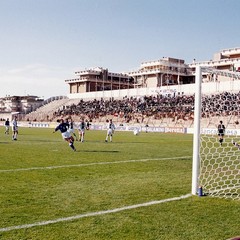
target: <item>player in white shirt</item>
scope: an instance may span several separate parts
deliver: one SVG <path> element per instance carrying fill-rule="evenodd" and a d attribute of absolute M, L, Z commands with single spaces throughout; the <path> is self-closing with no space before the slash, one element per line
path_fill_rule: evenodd
<path fill-rule="evenodd" d="M 12 140 L 17 140 L 18 133 L 18 129 L 17 116 L 15 116 L 12 122 Z"/>
<path fill-rule="evenodd" d="M 86 127 L 86 124 L 83 118 L 80 123 L 78 128 L 79 136 L 79 141 L 84 142 L 84 139 Z"/>
<path fill-rule="evenodd" d="M 108 137 L 110 140 L 111 143 L 112 141 L 113 135 L 115 130 L 115 126 L 113 122 L 112 123 L 112 119 L 110 119 L 107 125 L 107 135 L 105 141 L 106 142 L 108 142 Z"/>
<path fill-rule="evenodd" d="M 70 118 L 68 119 L 69 129 L 68 130 L 70 133 L 71 134 L 75 137 L 76 141 L 78 141 L 77 136 L 74 131 L 74 125 L 75 125 L 73 120 Z"/>

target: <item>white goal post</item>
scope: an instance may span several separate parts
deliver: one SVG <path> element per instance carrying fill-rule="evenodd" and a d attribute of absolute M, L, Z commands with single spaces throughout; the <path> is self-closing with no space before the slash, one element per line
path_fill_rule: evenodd
<path fill-rule="evenodd" d="M 198 181 L 200 161 L 200 148 L 199 150 L 200 144 L 200 123 L 201 103 L 201 90 L 202 76 L 201 69 L 200 67 L 196 67 L 195 78 L 195 95 L 194 114 L 194 126 L 193 145 L 193 155 L 192 174 L 192 194 L 195 195 L 198 193 L 199 185 Z"/>
<path fill-rule="evenodd" d="M 220 77 L 222 76 L 230 79 L 230 81 L 240 80 L 240 73 L 227 71 L 222 71 L 212 68 L 197 66 L 195 74 L 195 84 L 196 88 L 195 93 L 194 118 L 193 154 L 192 177 L 192 194 L 195 195 L 206 195 L 234 199 L 240 199 L 240 125 L 238 125 L 240 121 L 240 88 L 234 88 L 224 89 L 224 91 L 215 91 L 214 93 L 208 94 L 202 91 L 202 86 L 203 74 Z M 223 138 L 219 135 L 218 129 L 221 120 L 225 126 Z M 216 84 L 220 84 L 220 82 L 215 80 Z"/>

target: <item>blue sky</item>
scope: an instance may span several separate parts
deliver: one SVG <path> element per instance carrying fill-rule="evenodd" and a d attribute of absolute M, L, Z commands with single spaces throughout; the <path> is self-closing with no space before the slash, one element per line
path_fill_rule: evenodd
<path fill-rule="evenodd" d="M 84 69 L 97 66 L 107 68 L 112 72 L 120 72 L 129 71 L 140 67 L 141 62 L 160 59 L 164 57 L 172 57 L 184 59 L 189 64 L 194 58 L 198 61 L 202 61 L 212 59 L 214 53 L 227 48 L 240 47 L 239 14 L 240 0 L 0 0 L 0 79 L 1 83 L 0 98 L 9 95 L 35 95 L 46 98 L 59 95 L 67 95 L 69 91 L 68 86 L 63 80 L 75 77 L 73 72 Z"/>

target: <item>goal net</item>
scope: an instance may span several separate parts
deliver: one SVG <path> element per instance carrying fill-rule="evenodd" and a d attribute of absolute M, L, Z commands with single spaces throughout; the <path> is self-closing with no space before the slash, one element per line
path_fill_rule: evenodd
<path fill-rule="evenodd" d="M 238 73 L 223 71 L 201 67 L 196 67 L 196 86 L 194 114 L 194 135 L 193 158 L 192 193 L 193 194 L 205 195 L 233 199 L 240 199 L 240 88 L 232 85 L 234 81 L 240 79 L 240 74 Z M 230 80 L 223 83 L 222 91 L 219 87 L 220 82 L 215 79 L 212 83 L 206 84 L 204 87 L 216 87 L 216 92 L 209 94 L 204 88 L 202 84 L 204 77 L 211 75 L 217 77 L 226 76 Z"/>

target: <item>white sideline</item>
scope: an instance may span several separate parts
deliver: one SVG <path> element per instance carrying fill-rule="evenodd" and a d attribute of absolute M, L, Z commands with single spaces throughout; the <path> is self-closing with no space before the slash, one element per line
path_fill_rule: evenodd
<path fill-rule="evenodd" d="M 14 169 L 10 169 L 0 170 L 0 173 L 7 172 L 16 172 L 22 171 L 41 170 L 48 170 L 62 168 L 81 167 L 97 165 L 101 165 L 116 164 L 122 163 L 141 162 L 153 161 L 166 160 L 173 160 L 178 159 L 189 158 L 193 156 L 183 156 L 181 157 L 162 158 L 148 159 L 129 160 L 116 161 L 114 162 L 99 162 L 82 164 L 66 165 L 57 166 L 39 167 L 26 168 Z"/>
<path fill-rule="evenodd" d="M 81 214 L 79 215 L 62 218 L 57 218 L 59 219 L 45 221 L 22 225 L 0 228 L 0 232 L 6 232 L 10 231 L 15 230 L 30 228 L 38 226 L 42 226 L 56 223 L 63 222 L 71 221 L 76 220 L 87 217 L 102 215 L 106 214 L 119 212 L 131 209 L 137 209 L 135 208 L 145 207 L 162 203 L 184 199 L 189 197 L 193 195 L 189 194 L 186 194 L 179 197 L 177 197 L 166 199 L 139 204 L 128 206 L 123 207 L 110 210 L 101 211 L 89 213 Z"/>

